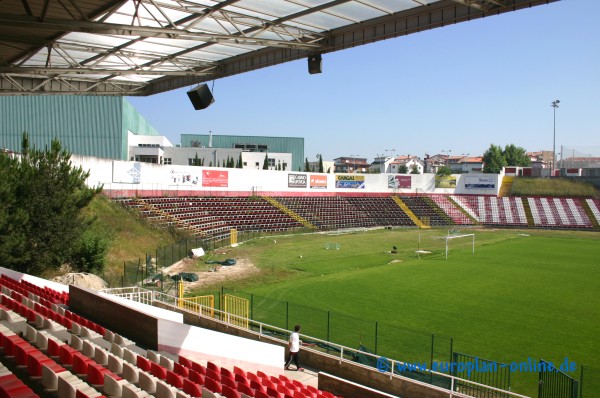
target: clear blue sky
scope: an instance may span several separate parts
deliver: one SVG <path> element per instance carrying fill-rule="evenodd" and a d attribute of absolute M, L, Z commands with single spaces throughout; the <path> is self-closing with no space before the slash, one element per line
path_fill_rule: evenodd
<path fill-rule="evenodd" d="M 195 111 L 186 94 L 190 87 L 148 97 L 128 97 L 129 102 L 160 132 L 176 144 L 182 134 L 209 134 L 305 137 L 305 156 L 313 161 L 320 152 L 326 161 L 341 156 L 359 155 L 370 160 L 387 149 L 395 149 L 397 154 L 425 155 L 450 150 L 452 155 L 481 155 L 492 143 L 503 146 L 512 143 L 529 151 L 552 150 L 553 128 L 552 100 L 561 100 L 556 116 L 556 152 L 561 146 L 600 146 L 600 0 L 563 0 L 555 3 L 449 26 L 323 55 L 323 74 L 309 75 L 305 59 L 217 80 L 213 83 L 215 103 L 205 110 Z"/>

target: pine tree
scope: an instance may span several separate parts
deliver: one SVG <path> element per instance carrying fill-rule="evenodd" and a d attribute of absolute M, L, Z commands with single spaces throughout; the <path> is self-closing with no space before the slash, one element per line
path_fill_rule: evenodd
<path fill-rule="evenodd" d="M 30 147 L 28 136 L 24 132 L 22 144 L 22 157 L 17 160 L 9 158 L 7 154 L 0 154 L 0 161 L 3 186 L 0 190 L 0 196 L 4 207 L 0 214 L 0 256 L 6 264 L 19 271 L 38 275 L 48 269 L 57 269 L 66 263 L 78 270 L 87 271 L 102 269 L 108 243 L 105 236 L 101 236 L 94 228 L 93 220 L 84 215 L 83 210 L 103 188 L 88 188 L 85 183 L 90 174 L 72 166 L 70 160 L 71 154 L 62 148 L 59 140 L 53 140 L 49 149 L 41 150 Z"/>

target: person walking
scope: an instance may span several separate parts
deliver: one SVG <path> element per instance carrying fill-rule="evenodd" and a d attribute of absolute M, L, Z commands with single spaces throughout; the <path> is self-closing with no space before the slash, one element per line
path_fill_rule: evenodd
<path fill-rule="evenodd" d="M 293 360 L 297 371 L 301 371 L 305 370 L 299 365 L 299 354 L 300 346 L 302 343 L 299 335 L 300 325 L 295 325 L 293 334 L 291 333 L 288 345 L 290 353 L 290 356 L 285 366 L 285 370 L 289 370 L 289 366 Z"/>

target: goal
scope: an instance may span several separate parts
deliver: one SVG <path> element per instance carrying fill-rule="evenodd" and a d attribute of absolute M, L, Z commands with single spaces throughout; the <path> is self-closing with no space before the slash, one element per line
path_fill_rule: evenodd
<path fill-rule="evenodd" d="M 445 258 L 447 261 L 449 252 L 450 245 L 450 241 L 454 240 L 455 239 L 466 239 L 471 238 L 472 242 L 472 253 L 474 256 L 475 252 L 475 234 L 471 234 L 451 235 L 450 234 L 446 236 L 434 237 L 432 238 L 437 239 L 444 240 L 445 242 Z"/>
<path fill-rule="evenodd" d="M 327 250 L 339 250 L 341 246 L 340 245 L 339 243 L 326 243 L 325 248 Z"/>

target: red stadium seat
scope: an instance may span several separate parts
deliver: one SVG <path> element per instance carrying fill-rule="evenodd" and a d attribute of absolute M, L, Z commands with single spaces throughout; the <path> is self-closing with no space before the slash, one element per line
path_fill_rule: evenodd
<path fill-rule="evenodd" d="M 206 368 L 200 364 L 195 362 L 192 362 L 192 366 L 191 368 L 195 371 L 203 375 L 206 375 Z"/>
<path fill-rule="evenodd" d="M 233 388 L 230 387 L 226 385 L 223 385 L 222 387 L 222 391 L 221 395 L 222 395 L 226 398 L 241 398 L 241 396 L 239 392 Z"/>
<path fill-rule="evenodd" d="M 240 368 L 236 366 L 234 366 L 233 371 L 234 374 L 237 374 L 246 377 L 246 372 Z"/>
<path fill-rule="evenodd" d="M 150 372 L 151 370 L 151 362 L 146 358 L 140 355 L 137 356 L 136 364 L 138 368 L 147 372 Z"/>
<path fill-rule="evenodd" d="M 256 391 L 255 396 L 253 397 L 258 398 L 271 398 L 266 392 L 260 391 Z"/>
<path fill-rule="evenodd" d="M 189 375 L 189 369 L 183 365 L 179 363 L 175 362 L 173 365 L 173 371 L 177 374 L 183 377 L 188 377 Z"/>
<path fill-rule="evenodd" d="M 206 371 L 206 379 L 211 379 L 220 382 L 221 378 L 220 374 L 212 370 L 207 368 Z"/>
<path fill-rule="evenodd" d="M 201 385 L 201 386 L 205 384 L 205 376 L 193 370 L 190 370 L 189 373 L 189 379 L 193 382 Z"/>
<path fill-rule="evenodd" d="M 188 379 L 184 379 L 183 384 L 183 391 L 189 395 L 193 397 L 202 397 L 202 386 Z"/>
<path fill-rule="evenodd" d="M 231 378 L 222 376 L 221 379 L 221 384 L 225 386 L 225 385 L 235 389 L 237 388 L 237 383 Z"/>
<path fill-rule="evenodd" d="M 184 357 L 180 355 L 178 358 L 178 363 L 189 369 L 193 368 L 192 367 L 192 364 L 193 362 L 185 357 Z"/>
<path fill-rule="evenodd" d="M 179 389 L 183 388 L 183 377 L 180 375 L 172 371 L 168 370 L 166 372 L 166 377 L 165 381 L 172 386 L 177 388 Z"/>
<path fill-rule="evenodd" d="M 266 392 L 269 397 L 276 398 L 284 398 L 282 394 L 275 389 L 271 387 L 267 387 Z"/>
<path fill-rule="evenodd" d="M 220 372 L 219 372 L 221 376 L 225 376 L 230 378 L 233 379 L 234 379 L 234 373 L 227 369 L 228 368 L 221 367 Z"/>
<path fill-rule="evenodd" d="M 254 380 L 250 380 L 250 388 L 251 388 L 256 391 L 259 391 L 266 392 L 266 388 L 261 384 L 258 382 Z"/>
<path fill-rule="evenodd" d="M 207 361 L 207 365 L 206 368 L 209 369 L 210 369 L 217 373 L 220 373 L 220 367 L 219 367 L 215 364 L 209 361 Z"/>
<path fill-rule="evenodd" d="M 153 362 L 150 362 L 150 373 L 154 376 L 161 380 L 165 380 L 167 375 L 167 369 Z"/>
<path fill-rule="evenodd" d="M 220 382 L 207 377 L 205 380 L 205 384 L 204 387 L 205 387 L 209 390 L 214 393 L 219 393 L 219 395 L 222 391 L 222 387 Z"/>
<path fill-rule="evenodd" d="M 237 391 L 246 395 L 251 396 L 249 397 L 254 397 L 255 393 L 255 392 L 252 388 L 247 385 L 242 383 L 238 383 L 237 387 Z"/>

